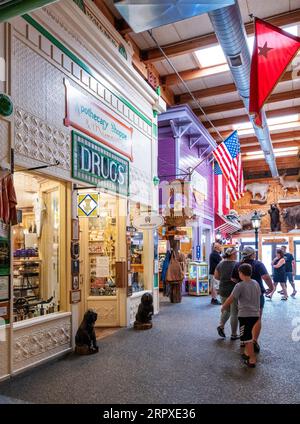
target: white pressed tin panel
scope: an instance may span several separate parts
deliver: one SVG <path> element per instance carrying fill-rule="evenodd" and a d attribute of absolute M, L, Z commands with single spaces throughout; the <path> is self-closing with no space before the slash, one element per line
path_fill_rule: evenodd
<path fill-rule="evenodd" d="M 9 151 L 9 144 L 10 146 L 9 139 L 9 123 L 0 117 L 0 165 L 4 167 L 8 167 L 9 165 L 10 158 Z"/>
<path fill-rule="evenodd" d="M 0 381 L 2 379 L 1 378 L 7 376 L 9 373 L 9 328 L 3 328 L 5 329 L 0 328 Z"/>
<path fill-rule="evenodd" d="M 15 37 L 13 37 L 13 73 L 12 96 L 15 105 L 46 122 L 51 125 L 52 123 L 57 128 L 66 130 L 63 123 L 65 115 L 65 92 L 63 84 L 63 74 L 46 60 Z"/>
<path fill-rule="evenodd" d="M 18 325 L 14 328 L 13 351 L 13 368 L 14 372 L 35 364 L 52 356 L 54 356 L 65 351 L 71 347 L 71 314 L 62 314 L 62 317 L 57 316 L 56 320 L 51 317 L 50 321 L 36 322 L 32 321 L 30 326 L 18 328 Z"/>
<path fill-rule="evenodd" d="M 108 300 L 108 297 L 98 297 L 100 298 L 95 300 L 91 298 L 87 300 L 87 305 L 88 309 L 94 309 L 98 315 L 98 318 L 95 324 L 96 327 L 113 327 L 120 326 L 118 297 L 110 297 Z"/>
<path fill-rule="evenodd" d="M 59 161 L 59 167 L 67 171 L 71 171 L 71 146 L 70 131 L 65 128 L 61 129 L 57 128 L 53 125 L 49 125 L 46 121 L 42 120 L 18 107 L 15 107 L 15 152 L 27 158 L 29 158 L 47 163 L 55 163 L 55 161 Z"/>
<path fill-rule="evenodd" d="M 273 92 L 273 93 L 277 93 L 282 92 L 292 91 L 293 87 L 293 81 L 284 81 L 286 82 L 281 82 L 277 84 Z"/>

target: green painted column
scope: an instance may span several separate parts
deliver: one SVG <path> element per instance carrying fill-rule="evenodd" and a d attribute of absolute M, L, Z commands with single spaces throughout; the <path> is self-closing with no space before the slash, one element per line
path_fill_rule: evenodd
<path fill-rule="evenodd" d="M 23 14 L 28 13 L 36 9 L 44 6 L 48 4 L 56 2 L 58 0 L 11 0 L 6 3 L 2 4 L 2 6 L 0 2 L 0 22 L 6 21 L 14 17 L 19 16 Z"/>

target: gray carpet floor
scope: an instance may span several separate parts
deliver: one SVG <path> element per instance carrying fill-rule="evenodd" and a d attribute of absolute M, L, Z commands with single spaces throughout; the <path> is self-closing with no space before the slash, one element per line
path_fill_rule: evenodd
<path fill-rule="evenodd" d="M 122 329 L 113 335 L 99 341 L 99 353 L 88 357 L 71 355 L 39 367 L 0 384 L 0 395 L 30 403 L 138 403 L 281 403 L 300 403 L 300 383 L 299 374 L 300 341 L 292 340 L 292 332 L 300 339 L 300 297 L 283 302 L 277 294 L 272 301 L 267 301 L 263 321 L 263 329 L 260 342 L 262 347 L 256 369 L 248 369 L 241 360 L 239 342 L 219 339 L 216 332 L 220 307 L 211 305 L 208 298 L 184 297 L 182 304 L 170 304 L 166 298 L 162 300 L 160 314 L 154 318 L 153 330 L 137 332 L 132 329 Z M 299 331 L 295 327 L 296 323 L 292 321 L 298 317 Z M 229 325 L 226 332 L 230 336 Z"/>

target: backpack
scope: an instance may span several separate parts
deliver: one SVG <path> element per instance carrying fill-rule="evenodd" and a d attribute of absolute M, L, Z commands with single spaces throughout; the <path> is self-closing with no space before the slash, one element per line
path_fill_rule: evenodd
<path fill-rule="evenodd" d="M 169 282 L 181 282 L 184 278 L 184 272 L 181 265 L 176 256 L 174 251 L 172 251 L 170 260 L 166 276 L 166 281 Z"/>

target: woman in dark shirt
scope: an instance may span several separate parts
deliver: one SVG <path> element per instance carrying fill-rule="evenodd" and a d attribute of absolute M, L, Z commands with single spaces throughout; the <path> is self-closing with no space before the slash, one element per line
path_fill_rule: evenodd
<path fill-rule="evenodd" d="M 284 258 L 284 253 L 282 249 L 277 249 L 276 252 L 276 256 L 272 262 L 273 270 L 273 274 L 274 288 L 272 292 L 265 296 L 271 300 L 273 295 L 276 290 L 278 284 L 279 282 L 282 288 L 283 296 L 280 300 L 287 300 L 288 296 L 287 294 L 286 277 L 286 262 Z"/>

